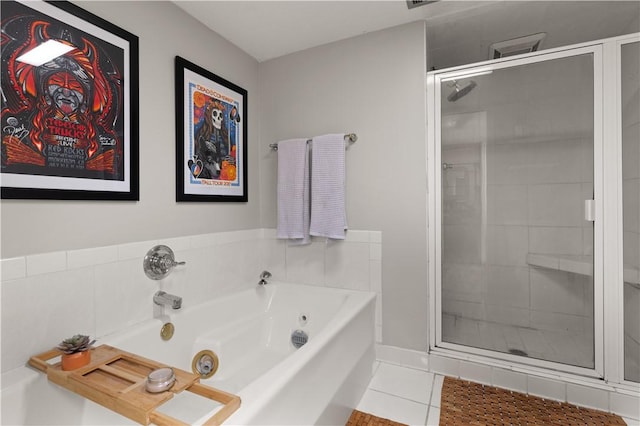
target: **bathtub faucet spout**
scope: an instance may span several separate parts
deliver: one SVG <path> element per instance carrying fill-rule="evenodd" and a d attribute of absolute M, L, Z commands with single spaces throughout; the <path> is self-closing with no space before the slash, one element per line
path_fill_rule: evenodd
<path fill-rule="evenodd" d="M 169 294 L 163 291 L 159 291 L 154 294 L 153 300 L 156 305 L 162 306 L 169 305 L 173 309 L 180 309 L 182 302 L 182 298 L 171 294 Z"/>

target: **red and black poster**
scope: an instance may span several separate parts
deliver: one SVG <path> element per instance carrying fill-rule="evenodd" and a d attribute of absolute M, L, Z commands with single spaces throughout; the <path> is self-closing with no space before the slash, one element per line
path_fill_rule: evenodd
<path fill-rule="evenodd" d="M 93 192 L 100 199 L 130 199 L 137 191 L 137 163 L 137 139 L 137 133 L 132 131 L 132 119 L 138 115 L 132 108 L 137 83 L 132 85 L 133 65 L 137 76 L 137 38 L 69 3 L 59 3 L 2 1 L 1 44 L 1 88 L 2 198 L 77 198 L 90 199 Z M 42 53 L 44 57 L 29 58 L 37 53 Z M 55 49 L 50 53 L 46 50 L 49 45 Z"/>

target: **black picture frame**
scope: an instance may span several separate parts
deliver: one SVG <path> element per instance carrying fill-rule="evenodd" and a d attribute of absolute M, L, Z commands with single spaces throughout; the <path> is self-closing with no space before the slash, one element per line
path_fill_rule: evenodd
<path fill-rule="evenodd" d="M 67 1 L 28 1 L 3 0 L 1 4 L 3 36 L 2 43 L 2 123 L 0 136 L 2 141 L 1 199 L 104 200 L 139 201 L 139 48 L 137 36 Z M 70 46 L 71 50 L 42 64 L 29 64 L 16 60 L 23 54 L 51 39 Z"/>
<path fill-rule="evenodd" d="M 247 90 L 179 56 L 175 57 L 176 142 L 176 201 L 199 202 L 248 202 L 247 125 Z"/>

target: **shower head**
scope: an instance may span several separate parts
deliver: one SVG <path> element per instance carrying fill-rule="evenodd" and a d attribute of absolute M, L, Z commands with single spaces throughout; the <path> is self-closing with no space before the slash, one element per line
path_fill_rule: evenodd
<path fill-rule="evenodd" d="M 461 87 L 456 80 L 453 80 L 454 86 L 454 91 L 446 98 L 450 102 L 454 102 L 466 95 L 474 88 L 478 85 L 476 82 L 472 80 L 467 84 L 465 86 Z"/>

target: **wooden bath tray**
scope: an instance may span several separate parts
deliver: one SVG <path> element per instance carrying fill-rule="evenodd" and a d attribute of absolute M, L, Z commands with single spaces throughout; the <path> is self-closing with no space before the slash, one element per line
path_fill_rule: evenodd
<path fill-rule="evenodd" d="M 143 425 L 155 424 L 160 426 L 169 425 L 186 425 L 186 423 L 155 410 L 169 400 L 176 394 L 186 390 L 223 404 L 222 408 L 206 421 L 204 425 L 219 425 L 240 407 L 240 400 L 238 396 L 221 391 L 199 383 L 200 376 L 177 368 L 173 368 L 177 380 L 170 390 L 158 393 L 148 393 L 145 388 L 145 379 L 151 371 L 168 366 L 121 350 L 107 345 L 101 345 L 91 350 L 91 364 L 72 371 L 63 371 L 60 363 L 51 364 L 46 362 L 62 354 L 56 349 L 31 357 L 28 364 L 47 374 L 48 380 L 76 393 Z"/>

